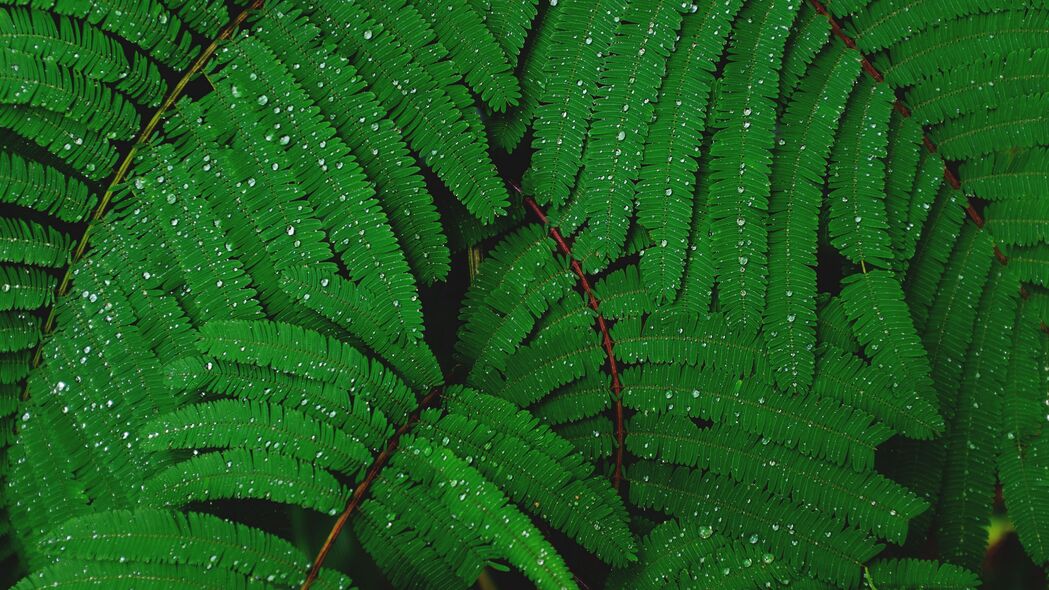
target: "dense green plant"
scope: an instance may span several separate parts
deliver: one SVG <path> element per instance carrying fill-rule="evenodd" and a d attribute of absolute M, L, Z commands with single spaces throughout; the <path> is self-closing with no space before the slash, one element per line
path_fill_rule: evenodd
<path fill-rule="evenodd" d="M 600 584 L 610 588 L 975 588 L 998 486 L 1024 549 L 1038 567 L 1049 565 L 1049 152 L 1049 7 L 1040 1 L 806 0 L 301 0 L 228 4 L 215 0 L 0 0 L 0 274 L 0 411 L 4 435 L 2 553 L 19 588 L 349 587 L 463 588 L 497 570 L 545 589 Z M 484 259 L 460 301 L 450 297 L 465 250 Z"/>

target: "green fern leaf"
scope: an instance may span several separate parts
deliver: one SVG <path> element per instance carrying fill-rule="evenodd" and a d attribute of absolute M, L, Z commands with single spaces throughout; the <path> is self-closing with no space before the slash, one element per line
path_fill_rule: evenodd
<path fill-rule="evenodd" d="M 769 250 L 768 291 L 764 325 L 776 381 L 780 387 L 791 392 L 806 391 L 811 384 L 814 367 L 816 272 L 816 232 L 822 195 L 822 184 L 835 127 L 845 108 L 847 98 L 859 73 L 859 66 L 845 50 L 838 50 L 822 53 L 802 79 L 805 85 L 788 105 L 782 123 L 789 130 L 774 153 L 772 192 L 769 204 Z"/>
<path fill-rule="evenodd" d="M 149 508 L 96 513 L 66 522 L 43 539 L 42 546 L 48 554 L 75 560 L 90 560 L 98 562 L 132 563 L 144 568 L 149 563 L 194 566 L 194 576 L 205 576 L 208 570 L 215 569 L 239 573 L 252 583 L 267 583 L 287 586 L 298 585 L 308 564 L 304 555 L 287 542 L 272 535 L 204 513 L 192 512 L 184 514 Z M 323 588 L 342 588 L 349 582 L 345 577 L 327 569 L 317 584 Z M 171 549 L 177 542 L 179 549 L 177 553 Z"/>
<path fill-rule="evenodd" d="M 550 36 L 552 46 L 548 60 L 543 66 L 544 89 L 535 112 L 533 146 L 534 152 L 524 188 L 541 204 L 560 205 L 568 199 L 582 162 L 584 141 L 594 110 L 595 95 L 601 70 L 601 56 L 607 53 L 618 24 L 615 20 L 627 5 L 626 0 L 602 0 L 596 3 L 571 2 L 557 9 L 558 16 L 549 24 L 553 26 Z"/>
<path fill-rule="evenodd" d="M 699 147 L 706 121 L 700 115 L 707 107 L 713 81 L 713 61 L 723 50 L 730 28 L 731 20 L 740 7 L 741 2 L 731 2 L 723 10 L 710 5 L 709 12 L 684 15 L 679 41 L 666 64 L 667 74 L 654 109 L 655 122 L 651 126 L 644 150 L 644 157 L 636 188 L 638 223 L 648 230 L 654 246 L 646 249 L 640 263 L 641 272 L 652 296 L 658 300 L 671 300 L 679 286 L 684 270 L 692 212 Z"/>
<path fill-rule="evenodd" d="M 865 577 L 868 587 L 872 589 L 905 589 L 918 588 L 930 590 L 974 590 L 980 586 L 978 578 L 971 572 L 955 565 L 914 559 L 887 559 L 874 562 Z"/>
<path fill-rule="evenodd" d="M 716 105 L 713 126 L 716 130 L 710 152 L 712 181 L 709 207 L 721 301 L 730 324 L 745 332 L 757 331 L 765 304 L 767 262 L 767 218 L 776 110 L 774 104 L 779 83 L 778 69 L 790 27 L 797 14 L 798 3 L 793 0 L 748 3 L 738 17 L 723 76 L 721 95 Z"/>
<path fill-rule="evenodd" d="M 587 217 L 587 226 L 575 242 L 585 270 L 599 268 L 622 253 L 627 240 L 628 223 L 634 206 L 636 183 L 642 165 L 649 125 L 653 118 L 666 65 L 680 28 L 684 3 L 668 2 L 631 3 L 622 17 L 603 64 L 594 99 L 593 116 L 585 147 L 576 197 Z M 599 262 L 590 261 L 591 256 Z"/>
<path fill-rule="evenodd" d="M 887 153 L 888 127 L 894 96 L 886 86 L 876 84 L 869 78 L 863 77 L 849 103 L 837 137 L 831 163 L 828 183 L 830 187 L 828 231 L 831 243 L 847 258 L 856 264 L 868 264 L 881 268 L 888 268 L 893 259 L 885 205 L 885 166 L 883 160 Z"/>
<path fill-rule="evenodd" d="M 641 506 L 691 518 L 699 522 L 711 522 L 711 527 L 730 538 L 743 539 L 765 549 L 794 566 L 824 578 L 844 581 L 852 587 L 858 582 L 860 565 L 879 551 L 880 547 L 859 532 L 842 526 L 819 513 L 774 498 L 756 486 L 736 484 L 724 477 L 690 471 L 686 468 L 671 468 L 649 463 L 635 465 L 631 472 L 631 500 Z M 757 502 L 766 507 L 760 512 L 751 511 L 748 506 Z"/>
<path fill-rule="evenodd" d="M 856 273 L 843 280 L 844 286 L 841 293 L 841 300 L 846 313 L 853 325 L 854 333 L 871 359 L 873 365 L 886 371 L 892 376 L 893 387 L 909 393 L 916 392 L 919 396 L 932 399 L 929 361 L 916 332 L 904 301 L 903 291 L 899 283 L 888 271 L 874 270 L 868 273 Z"/>

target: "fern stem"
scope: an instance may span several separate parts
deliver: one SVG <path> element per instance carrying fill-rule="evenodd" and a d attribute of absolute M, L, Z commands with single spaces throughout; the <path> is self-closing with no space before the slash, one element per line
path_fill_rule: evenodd
<path fill-rule="evenodd" d="M 837 37 L 849 48 L 860 53 L 862 69 L 878 83 L 884 83 L 884 77 L 881 73 L 859 49 L 854 39 L 845 33 L 837 20 L 819 0 L 808 0 L 810 5 L 820 14 L 827 19 L 833 33 Z M 982 231 L 986 222 L 976 209 L 969 196 L 965 195 L 967 216 L 978 228 Z M 961 190 L 961 180 L 945 160 L 943 177 L 954 190 Z M 911 109 L 898 98 L 894 104 L 894 109 L 907 119 L 911 116 Z M 1008 259 L 997 244 L 993 244 L 994 256 L 1001 265 L 1008 265 Z M 937 147 L 927 134 L 923 133 L 922 142 L 927 151 L 931 153 L 937 153 Z M 1026 299 L 1031 295 L 1021 283 L 1019 291 L 1022 298 Z M 1048 332 L 1045 326 L 1042 330 Z"/>
<path fill-rule="evenodd" d="M 435 389 L 422 399 L 416 409 L 394 433 L 383 450 L 375 459 L 362 481 L 354 490 L 343 511 L 333 525 L 324 543 L 316 555 L 308 575 L 301 587 L 301 590 L 308 590 L 316 579 L 327 556 L 341 532 L 356 509 L 360 506 L 378 475 L 385 466 L 399 445 L 400 438 L 412 428 L 418 421 L 422 412 L 441 396 L 443 390 Z"/>
<path fill-rule="evenodd" d="M 263 5 L 263 0 L 254 0 L 251 4 L 239 13 L 216 37 L 201 53 L 191 66 L 183 75 L 141 131 L 133 144 L 118 166 L 102 197 L 92 215 L 71 256 L 62 279 L 56 289 L 55 295 L 41 334 L 41 338 L 34 352 L 29 369 L 34 369 L 40 366 L 46 336 L 55 329 L 56 305 L 59 298 L 67 294 L 71 284 L 73 268 L 82 257 L 88 244 L 92 231 L 106 212 L 117 187 L 123 182 L 137 153 L 148 141 L 156 129 L 165 113 L 181 96 L 190 80 L 200 72 L 214 54 L 221 42 L 229 39 L 243 23 L 252 11 L 260 9 Z M 26 402 L 30 397 L 28 379 L 20 399 Z"/>
<path fill-rule="evenodd" d="M 468 246 L 466 252 L 467 256 L 468 276 L 471 283 L 472 283 L 478 271 L 483 258 L 483 251 L 480 246 Z"/>
<path fill-rule="evenodd" d="M 591 309 L 595 312 L 597 328 L 602 338 L 602 344 L 607 357 L 612 380 L 611 391 L 615 406 L 616 457 L 613 478 L 613 486 L 618 491 L 621 485 L 625 432 L 622 396 L 622 386 L 613 348 L 614 346 L 607 323 L 599 308 L 600 303 L 578 261 L 573 255 L 569 245 L 557 227 L 549 224 L 548 218 L 543 210 L 531 197 L 525 196 L 524 203 L 541 222 L 549 228 L 549 233 L 556 243 L 560 252 L 570 260 L 570 266 L 577 277 Z M 515 190 L 520 193 L 520 189 L 514 185 Z"/>

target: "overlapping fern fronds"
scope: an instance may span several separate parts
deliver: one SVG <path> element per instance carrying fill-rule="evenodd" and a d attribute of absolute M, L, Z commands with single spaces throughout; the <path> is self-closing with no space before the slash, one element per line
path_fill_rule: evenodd
<path fill-rule="evenodd" d="M 553 588 L 975 588 L 991 512 L 1004 509 L 1035 566 L 1049 564 L 1047 395 L 1049 379 L 1048 121 L 1045 108 L 1049 15 L 1044 3 L 769 0 L 531 0 L 284 0 L 243 5 L 214 1 L 0 0 L 0 293 L 1 558 L 23 577 L 16 587 L 345 587 L 467 588 L 479 581 Z M 484 259 L 460 303 L 430 285 L 457 280 L 461 241 Z"/>

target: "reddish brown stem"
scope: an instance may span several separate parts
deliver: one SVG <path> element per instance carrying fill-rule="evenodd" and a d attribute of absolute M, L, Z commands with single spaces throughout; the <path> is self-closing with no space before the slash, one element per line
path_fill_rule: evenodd
<path fill-rule="evenodd" d="M 313 584 L 320 572 L 322 565 L 336 540 L 354 512 L 364 500 L 371 486 L 398 446 L 401 437 L 413 427 L 418 420 L 422 412 L 434 402 L 443 392 L 439 389 L 434 389 L 419 404 L 415 411 L 409 416 L 404 424 L 397 429 L 383 450 L 375 459 L 362 481 L 354 490 L 344 510 L 336 520 L 325 541 L 315 558 L 307 578 L 301 586 L 301 590 L 308 590 Z"/>
<path fill-rule="evenodd" d="M 613 478 L 613 487 L 618 490 L 621 484 L 625 434 L 624 425 L 622 395 L 622 385 L 620 380 L 617 362 L 614 353 L 614 344 L 606 320 L 600 312 L 598 299 L 594 293 L 590 283 L 579 262 L 574 258 L 570 246 L 557 227 L 551 225 L 544 211 L 532 198 L 525 196 L 524 203 L 541 222 L 548 227 L 549 234 L 554 240 L 560 252 L 569 259 L 571 268 L 576 275 L 589 305 L 596 314 L 596 325 L 602 339 L 602 345 L 605 351 L 612 379 L 611 386 L 612 397 L 615 405 L 615 420 L 616 454 Z M 520 189 L 513 186 L 520 193 Z"/>

